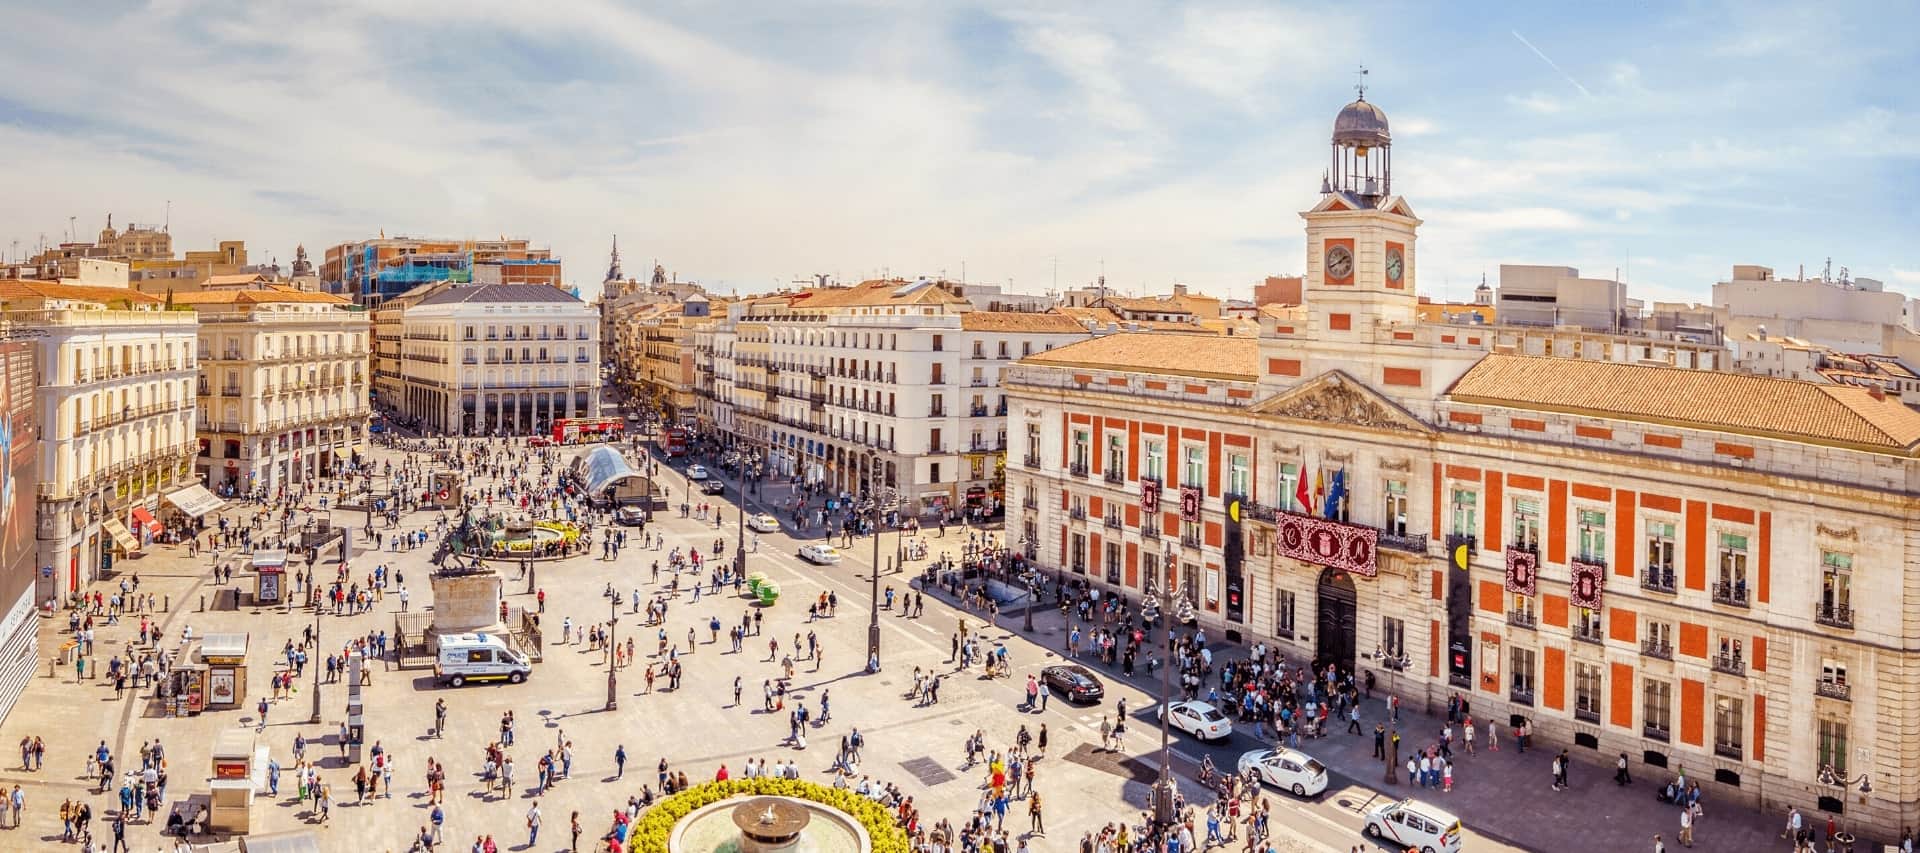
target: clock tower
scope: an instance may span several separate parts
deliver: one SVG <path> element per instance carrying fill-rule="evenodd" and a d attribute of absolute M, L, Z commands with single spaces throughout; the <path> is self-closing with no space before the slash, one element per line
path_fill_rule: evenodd
<path fill-rule="evenodd" d="M 1415 284 L 1415 233 L 1420 222 L 1404 199 L 1391 192 L 1391 137 L 1387 117 L 1381 109 L 1365 100 L 1363 87 L 1358 98 L 1340 111 L 1333 127 L 1330 168 L 1323 180 L 1319 204 L 1300 215 L 1306 220 L 1306 273 L 1302 297 L 1318 333 L 1332 339 L 1370 340 L 1388 335 L 1388 325 L 1413 323 L 1417 318 Z"/>

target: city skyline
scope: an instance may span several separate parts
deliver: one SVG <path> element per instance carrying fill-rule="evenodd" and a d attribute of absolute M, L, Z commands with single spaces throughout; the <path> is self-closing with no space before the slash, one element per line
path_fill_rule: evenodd
<path fill-rule="evenodd" d="M 177 252 L 244 238 L 260 261 L 380 233 L 483 238 L 505 233 L 551 246 L 590 299 L 616 232 L 631 276 L 653 263 L 718 290 L 765 291 L 807 274 L 961 277 L 1034 292 L 1107 278 L 1119 290 L 1164 291 L 1177 281 L 1214 295 L 1244 297 L 1261 277 L 1304 270 L 1297 213 L 1314 204 L 1332 115 L 1352 97 L 1360 63 L 1396 134 L 1396 187 L 1425 221 L 1419 288 L 1436 299 L 1462 299 L 1501 263 L 1568 264 L 1595 278 L 1621 273 L 1636 298 L 1702 302 L 1736 262 L 1817 274 L 1825 259 L 1905 292 L 1920 291 L 1920 263 L 1898 239 L 1920 222 L 1902 198 L 1913 183 L 1912 95 L 1875 82 L 1911 76 L 1914 56 L 1874 42 L 1901 13 L 1815 14 L 1788 7 L 1697 7 L 1603 20 L 1531 12 L 1475 15 L 1413 7 L 1368 19 L 1294 7 L 1121 6 L 1097 19 L 956 5 L 908 12 L 825 5 L 714 14 L 586 3 L 564 17 L 525 19 L 509 5 L 326 6 L 316 12 L 164 2 L 104 18 L 52 8 L 14 10 L 21 31 L 46 35 L 0 56 L 0 154 L 15 164 L 13 203 L 0 213 L 0 248 L 25 255 L 39 239 L 89 238 L 112 212 L 120 223 L 171 220 Z M 118 72 L 74 76 L 75 64 Z"/>

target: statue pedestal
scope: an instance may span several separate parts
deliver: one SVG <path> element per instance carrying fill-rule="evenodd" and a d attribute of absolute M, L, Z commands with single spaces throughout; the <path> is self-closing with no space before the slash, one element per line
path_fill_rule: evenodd
<path fill-rule="evenodd" d="M 478 571 L 449 573 L 437 572 L 430 577 L 433 594 L 433 618 L 430 634 L 435 637 L 448 634 L 479 633 L 507 635 L 507 628 L 500 620 L 500 607 L 503 600 L 503 578 L 490 568 Z"/>

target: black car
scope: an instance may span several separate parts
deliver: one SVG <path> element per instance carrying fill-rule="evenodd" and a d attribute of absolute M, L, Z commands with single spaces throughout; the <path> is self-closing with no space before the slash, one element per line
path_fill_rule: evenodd
<path fill-rule="evenodd" d="M 1042 678 L 1051 693 L 1078 704 L 1090 704 L 1099 702 L 1104 696 L 1104 685 L 1092 671 L 1077 664 L 1062 664 L 1045 668 L 1042 672 Z"/>
<path fill-rule="evenodd" d="M 644 526 L 648 514 L 641 507 L 633 506 L 621 506 L 615 510 L 614 521 L 618 524 L 624 526 Z"/>
<path fill-rule="evenodd" d="M 721 495 L 725 493 L 726 487 L 722 481 L 712 478 L 699 481 L 700 491 L 708 495 Z"/>

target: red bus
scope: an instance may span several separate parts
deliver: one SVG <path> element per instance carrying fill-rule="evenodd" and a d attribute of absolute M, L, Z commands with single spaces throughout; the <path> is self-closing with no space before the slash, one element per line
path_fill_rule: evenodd
<path fill-rule="evenodd" d="M 625 422 L 622 418 L 612 417 L 602 418 L 562 418 L 552 421 L 551 438 L 557 444 L 572 444 L 584 441 L 617 440 L 624 434 Z"/>
<path fill-rule="evenodd" d="M 671 427 L 664 430 L 662 434 L 661 445 L 666 455 L 671 458 L 685 455 L 688 451 L 689 439 L 689 431 L 681 427 Z"/>

